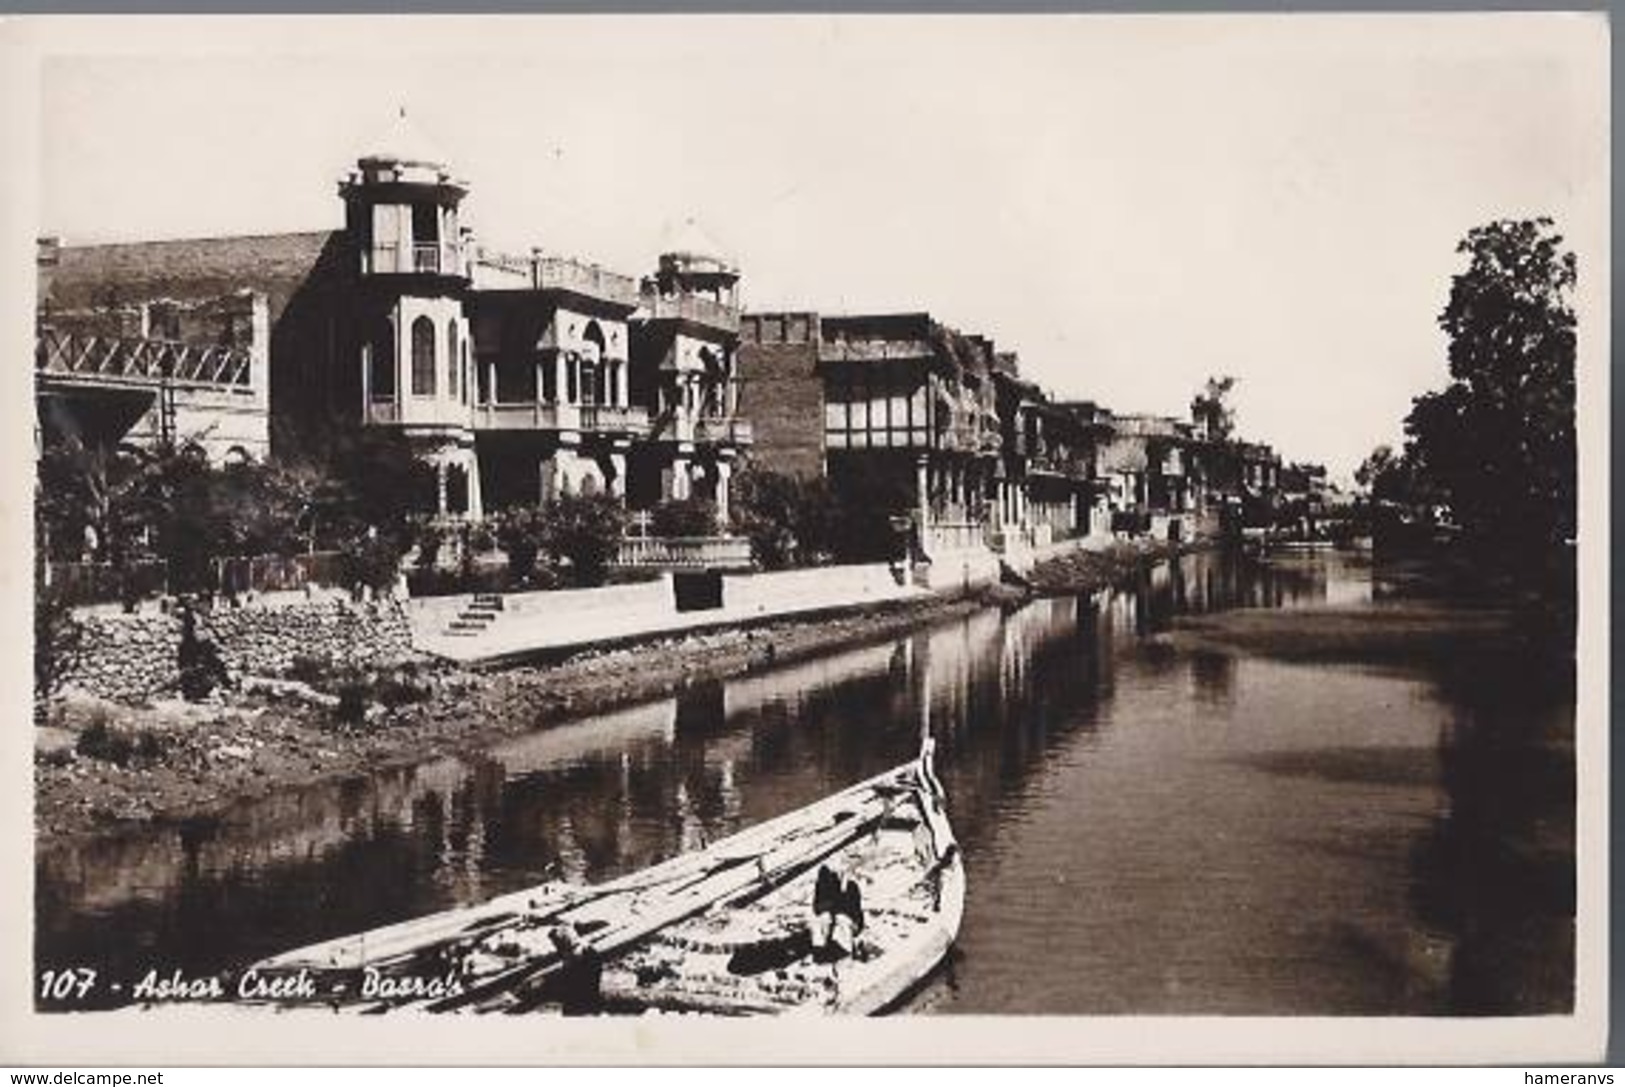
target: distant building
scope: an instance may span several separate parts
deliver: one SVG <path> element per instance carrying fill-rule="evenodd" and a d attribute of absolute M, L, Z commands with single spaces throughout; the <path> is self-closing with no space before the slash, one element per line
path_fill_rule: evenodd
<path fill-rule="evenodd" d="M 38 357 L 42 439 L 50 442 L 72 432 L 99 444 L 166 440 L 196 444 L 215 459 L 324 448 L 339 433 L 368 427 L 398 433 L 436 472 L 436 509 L 446 515 L 480 519 L 489 510 L 575 492 L 620 495 L 637 507 L 672 498 L 707 497 L 726 515 L 731 467 L 752 437 L 737 412 L 738 269 L 691 226 L 643 282 L 537 249 L 520 257 L 485 251 L 459 219 L 469 187 L 402 114 L 340 183 L 346 223 L 340 231 L 77 247 L 41 243 Z"/>

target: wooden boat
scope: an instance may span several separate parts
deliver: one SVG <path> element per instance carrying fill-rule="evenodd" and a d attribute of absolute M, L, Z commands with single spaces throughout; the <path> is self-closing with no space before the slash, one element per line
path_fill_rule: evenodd
<path fill-rule="evenodd" d="M 587 887 L 551 883 L 485 903 L 302 948 L 254 964 L 256 981 L 314 978 L 313 986 L 275 1004 L 319 1004 L 375 1011 L 410 1005 L 432 1011 L 632 1011 L 656 1009 L 724 1014 L 755 1014 L 814 1009 L 851 1015 L 879 1012 L 894 1003 L 942 961 L 956 937 L 963 911 L 964 872 L 932 763 L 932 741 L 927 738 L 919 758 L 791 813 L 772 819 L 701 849 L 611 882 Z M 849 954 L 835 958 L 815 953 L 805 935 L 813 921 L 813 892 L 821 867 L 844 872 L 862 896 L 862 923 Z"/>

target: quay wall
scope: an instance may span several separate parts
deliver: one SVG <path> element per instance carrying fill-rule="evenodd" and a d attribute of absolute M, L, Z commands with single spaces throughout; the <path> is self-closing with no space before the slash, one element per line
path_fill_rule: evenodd
<path fill-rule="evenodd" d="M 222 605 L 197 611 L 197 636 L 214 645 L 230 674 L 284 675 L 299 657 L 338 664 L 357 665 L 402 658 L 412 652 L 410 627 L 401 604 L 391 598 L 362 604 L 335 596 L 308 600 L 300 593 L 295 600 L 269 599 L 236 607 Z M 103 698 L 132 702 L 175 689 L 178 683 L 182 621 L 176 614 L 154 611 L 127 614 L 107 609 L 84 609 L 71 616 L 59 654 L 53 689 L 70 687 Z"/>

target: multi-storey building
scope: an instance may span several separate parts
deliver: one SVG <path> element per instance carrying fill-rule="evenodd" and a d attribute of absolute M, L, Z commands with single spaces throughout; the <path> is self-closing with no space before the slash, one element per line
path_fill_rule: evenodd
<path fill-rule="evenodd" d="M 80 247 L 41 244 L 39 370 L 44 438 L 68 429 L 105 444 L 166 438 L 196 442 L 217 459 L 285 449 L 319 451 L 342 432 L 368 428 L 400 434 L 413 454 L 434 467 L 436 508 L 444 515 L 478 518 L 493 509 L 574 493 L 618 495 L 637 507 L 670 498 L 707 497 L 726 515 L 730 470 L 751 432 L 737 410 L 738 269 L 694 237 L 661 256 L 656 273 L 642 281 L 539 250 L 518 257 L 484 250 L 459 218 L 469 187 L 402 115 L 339 184 L 345 227 L 326 232 Z"/>
<path fill-rule="evenodd" d="M 830 316 L 803 313 L 757 313 L 744 316 L 739 367 L 746 389 L 746 411 L 756 425 L 756 460 L 771 466 L 827 475 L 834 486 L 894 515 L 914 519 L 927 551 L 981 542 L 993 512 L 1002 439 L 993 377 L 995 356 L 990 340 L 956 333 L 924 313 Z"/>

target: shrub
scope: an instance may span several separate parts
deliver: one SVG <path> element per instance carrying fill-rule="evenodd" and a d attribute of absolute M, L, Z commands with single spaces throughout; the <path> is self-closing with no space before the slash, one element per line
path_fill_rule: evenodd
<path fill-rule="evenodd" d="M 752 467 L 734 479 L 733 525 L 751 540 L 753 557 L 765 569 L 812 563 L 834 552 L 839 510 L 835 497 L 826 480 L 806 478 Z"/>
<path fill-rule="evenodd" d="M 154 730 L 145 728 L 127 731 L 114 727 L 104 716 L 95 720 L 80 734 L 75 747 L 77 754 L 123 767 L 158 762 L 169 748 L 168 737 Z"/>
<path fill-rule="evenodd" d="M 717 530 L 717 511 L 714 503 L 704 499 L 691 498 L 666 500 L 655 506 L 651 513 L 651 529 L 655 535 L 670 537 L 697 537 L 714 535 Z"/>
<path fill-rule="evenodd" d="M 433 525 L 426 525 L 420 531 L 417 538 L 417 550 L 416 565 L 421 569 L 434 569 L 440 553 L 447 540 L 447 535 L 445 531 Z"/>
<path fill-rule="evenodd" d="M 385 592 L 393 587 L 399 574 L 401 561 L 404 551 L 398 541 L 387 535 L 369 531 L 350 538 L 340 549 L 340 562 L 344 577 L 349 584 L 369 587 L 376 592 Z"/>

